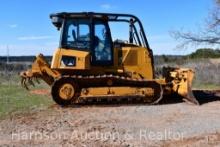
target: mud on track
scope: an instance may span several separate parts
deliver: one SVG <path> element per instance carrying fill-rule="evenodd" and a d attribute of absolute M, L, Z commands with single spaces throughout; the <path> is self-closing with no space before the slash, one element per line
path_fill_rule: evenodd
<path fill-rule="evenodd" d="M 14 114 L 0 121 L 0 145 L 7 144 L 18 146 L 72 146 L 70 145 L 79 146 L 152 146 L 207 146 L 220 145 L 220 91 L 206 91 L 198 90 L 193 92 L 202 105 L 199 106 L 191 105 L 178 101 L 172 101 L 168 98 L 158 105 L 148 106 L 150 105 L 119 103 L 121 104 L 79 105 L 75 105 L 68 107 L 61 107 L 55 104 L 45 109 L 40 108 L 23 114 Z"/>

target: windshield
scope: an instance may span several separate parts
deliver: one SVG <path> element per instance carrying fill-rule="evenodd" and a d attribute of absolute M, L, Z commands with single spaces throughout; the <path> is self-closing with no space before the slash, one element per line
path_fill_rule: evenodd
<path fill-rule="evenodd" d="M 72 19 L 70 20 L 66 20 L 66 23 L 65 21 L 64 26 L 62 38 L 62 42 L 61 46 L 64 48 L 71 49 L 79 49 L 86 50 L 90 48 L 90 29 L 89 22 L 88 20 L 78 19 Z"/>

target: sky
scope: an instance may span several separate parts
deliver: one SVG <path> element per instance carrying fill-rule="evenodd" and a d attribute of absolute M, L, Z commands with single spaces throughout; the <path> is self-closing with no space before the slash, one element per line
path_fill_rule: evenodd
<path fill-rule="evenodd" d="M 8 54 L 13 55 L 35 55 L 41 53 L 45 55 L 52 55 L 54 50 L 58 47 L 60 34 L 52 24 L 49 18 L 50 13 L 63 12 L 85 12 L 87 11 L 113 13 L 126 13 L 136 15 L 142 21 L 149 44 L 154 53 L 158 55 L 165 54 L 177 54 L 179 55 L 194 52 L 196 47 L 190 47 L 186 49 L 176 49 L 176 46 L 181 43 L 171 37 L 170 32 L 177 30 L 189 30 L 194 31 L 204 24 L 204 22 L 213 6 L 213 0 L 186 0 L 182 1 L 178 0 L 103 0 L 1 0 L 0 5 L 0 57 Z M 117 38 L 124 37 L 127 32 L 122 26 L 114 26 L 113 29 L 116 34 Z"/>

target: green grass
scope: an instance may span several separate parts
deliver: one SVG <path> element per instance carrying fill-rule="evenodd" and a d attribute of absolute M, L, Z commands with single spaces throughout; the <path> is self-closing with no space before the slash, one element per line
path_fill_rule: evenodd
<path fill-rule="evenodd" d="M 5 80 L 0 80 L 1 81 L 0 86 L 0 118 L 5 116 L 9 115 L 14 112 L 27 112 L 33 109 L 34 108 L 44 107 L 48 107 L 49 105 L 53 104 L 53 102 L 50 96 L 43 95 L 31 94 L 30 91 L 28 91 L 22 87 L 21 87 L 20 83 L 19 79 L 20 80 L 18 76 L 15 76 L 13 79 L 6 82 Z M 45 84 L 42 84 L 34 88 L 31 89 L 41 89 L 50 88 Z M 43 83 L 43 82 L 44 81 L 40 82 Z M 3 78 L 2 76 L 1 79 Z"/>

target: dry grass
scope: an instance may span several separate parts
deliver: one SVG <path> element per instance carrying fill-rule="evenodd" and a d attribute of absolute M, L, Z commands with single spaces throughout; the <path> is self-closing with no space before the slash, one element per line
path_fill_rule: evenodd
<path fill-rule="evenodd" d="M 196 89 L 219 89 L 220 87 L 220 59 L 197 59 L 195 60 L 182 60 L 182 62 L 178 61 L 177 62 L 173 62 L 158 64 L 155 67 L 156 73 L 159 74 L 161 73 L 161 70 L 163 66 L 167 66 L 180 67 L 190 68 L 194 70 L 195 72 L 195 77 L 193 83 L 193 88 Z"/>

